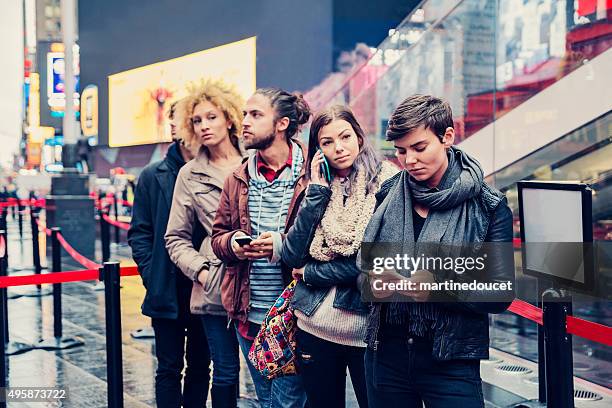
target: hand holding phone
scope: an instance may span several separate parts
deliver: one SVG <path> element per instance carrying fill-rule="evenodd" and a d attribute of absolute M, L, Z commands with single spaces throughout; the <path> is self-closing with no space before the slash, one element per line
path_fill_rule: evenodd
<path fill-rule="evenodd" d="M 311 163 L 311 167 L 310 171 L 311 177 L 311 183 L 326 186 L 328 186 L 331 181 L 331 174 L 329 166 L 323 153 L 321 149 L 317 147 L 317 149 Z"/>
<path fill-rule="evenodd" d="M 331 174 L 330 170 L 329 165 L 321 149 L 319 147 L 319 151 L 322 157 L 323 161 L 324 162 L 320 165 L 320 169 L 321 175 L 329 184 L 331 181 Z"/>
<path fill-rule="evenodd" d="M 242 247 L 251 243 L 253 239 L 251 237 L 247 236 L 238 236 L 240 237 L 236 237 L 235 240 L 238 245 Z"/>

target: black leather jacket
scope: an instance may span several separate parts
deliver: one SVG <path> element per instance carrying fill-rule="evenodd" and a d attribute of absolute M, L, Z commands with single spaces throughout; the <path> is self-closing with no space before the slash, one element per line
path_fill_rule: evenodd
<path fill-rule="evenodd" d="M 489 301 L 496 295 L 486 291 L 470 291 L 468 301 L 440 303 L 448 311 L 449 321 L 442 332 L 436 332 L 434 336 L 432 356 L 437 360 L 466 359 L 488 359 L 489 339 L 488 313 L 501 313 L 509 307 L 514 293 L 507 294 L 502 301 L 493 302 Z M 467 227 L 464 241 L 473 243 L 512 242 L 512 213 L 502 193 L 483 183 L 481 193 L 469 201 L 467 205 L 474 206 L 477 216 Z M 512 282 L 514 288 L 514 256 L 511 244 L 506 245 L 495 245 L 489 252 L 487 282 Z M 381 303 L 370 305 L 366 342 L 370 348 L 376 351 L 379 341 L 378 337 L 381 315 Z M 398 180 L 399 175 L 386 181 L 376 195 L 378 207 Z"/>
<path fill-rule="evenodd" d="M 369 308 L 362 302 L 360 293 L 357 289 L 356 282 L 360 272 L 356 265 L 355 256 L 347 257 L 339 257 L 327 262 L 318 261 L 309 256 L 309 250 L 314 234 L 324 214 L 331 197 L 331 189 L 320 185 L 309 185 L 294 224 L 289 230 L 284 240 L 281 255 L 282 261 L 292 268 L 301 268 L 305 266 L 304 273 L 304 279 L 297 284 L 292 302 L 293 307 L 309 316 L 314 313 L 332 287 L 336 285 L 336 292 L 333 307 L 356 312 L 367 313 Z"/>

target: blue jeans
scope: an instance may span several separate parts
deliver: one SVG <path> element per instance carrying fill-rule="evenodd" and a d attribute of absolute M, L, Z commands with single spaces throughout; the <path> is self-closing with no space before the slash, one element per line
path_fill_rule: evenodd
<path fill-rule="evenodd" d="M 239 364 L 238 345 L 233 326 L 227 327 L 227 317 L 223 316 L 205 315 L 201 315 L 202 321 L 206 335 L 213 365 L 213 385 L 225 386 L 226 385 L 235 385 L 239 383 Z"/>
<path fill-rule="evenodd" d="M 236 330 L 236 333 L 241 350 L 247 362 L 252 379 L 254 383 L 256 392 L 261 408 L 300 408 L 305 406 L 306 400 L 306 395 L 302 384 L 302 380 L 300 376 L 289 376 L 277 378 L 269 380 L 262 376 L 259 372 L 248 360 L 248 354 L 253 341 L 245 338 Z M 249 336 L 254 331 L 256 335 L 258 326 L 250 322 Z"/>
<path fill-rule="evenodd" d="M 376 352 L 369 348 L 365 352 L 365 365 L 368 402 L 370 408 L 383 408 L 400 406 L 407 408 L 421 408 L 424 402 L 427 408 L 446 408 L 450 407 L 473 408 L 484 408 L 484 403 L 479 360 L 462 360 L 438 361 L 432 358 L 432 341 L 414 336 L 394 337 L 381 338 Z"/>

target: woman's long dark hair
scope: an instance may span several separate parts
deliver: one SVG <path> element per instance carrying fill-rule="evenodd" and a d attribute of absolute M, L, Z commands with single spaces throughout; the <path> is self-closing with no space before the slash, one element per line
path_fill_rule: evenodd
<path fill-rule="evenodd" d="M 365 171 L 366 187 L 368 193 L 373 193 L 376 186 L 376 179 L 382 165 L 382 159 L 375 149 L 371 142 L 366 136 L 363 130 L 352 112 L 348 107 L 341 105 L 335 105 L 317 113 L 313 119 L 310 129 L 308 148 L 308 157 L 306 165 L 306 175 L 309 180 L 311 177 L 311 162 L 319 146 L 318 136 L 322 128 L 326 126 L 335 120 L 344 120 L 350 124 L 359 141 L 360 151 L 352 166 L 353 170 L 349 176 L 348 192 L 352 193 L 352 187 L 355 183 L 357 172 L 356 170 Z M 334 169 L 330 166 L 330 170 L 334 173 Z"/>

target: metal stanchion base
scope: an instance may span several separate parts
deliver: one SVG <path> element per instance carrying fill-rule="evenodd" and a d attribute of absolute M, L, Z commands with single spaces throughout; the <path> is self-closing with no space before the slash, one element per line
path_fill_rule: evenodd
<path fill-rule="evenodd" d="M 40 297 L 47 296 L 52 294 L 52 288 L 50 287 L 43 287 L 40 289 L 34 289 L 19 293 L 19 297 Z M 10 296 L 9 299 L 11 298 Z"/>
<path fill-rule="evenodd" d="M 104 289 L 105 287 L 103 282 L 101 281 L 99 281 L 92 285 L 91 289 L 94 291 L 104 291 Z"/>
<path fill-rule="evenodd" d="M 99 281 L 91 287 L 91 290 L 96 291 L 104 291 L 105 289 L 104 283 L 103 281 Z M 120 284 L 120 288 L 123 288 L 122 284 L 121 286 Z"/>
<path fill-rule="evenodd" d="M 10 299 L 15 299 L 19 298 L 23 296 L 23 294 L 19 293 L 12 292 L 11 294 L 7 294 L 7 299 L 12 300 Z"/>
<path fill-rule="evenodd" d="M 525 401 L 518 404 L 512 406 L 512 408 L 546 408 L 547 404 L 543 403 L 538 400 L 528 400 L 530 401 Z"/>
<path fill-rule="evenodd" d="M 152 327 L 144 327 L 146 328 L 142 328 L 132 331 L 130 334 L 132 338 L 137 339 L 151 339 L 155 337 L 154 332 Z"/>
<path fill-rule="evenodd" d="M 78 337 L 56 337 L 40 341 L 33 347 L 37 349 L 48 350 L 62 350 L 82 346 L 85 344 L 84 340 Z"/>
<path fill-rule="evenodd" d="M 19 342 L 11 341 L 5 345 L 5 354 L 8 356 L 21 354 L 29 351 L 34 349 L 35 347 L 33 345 Z"/>

